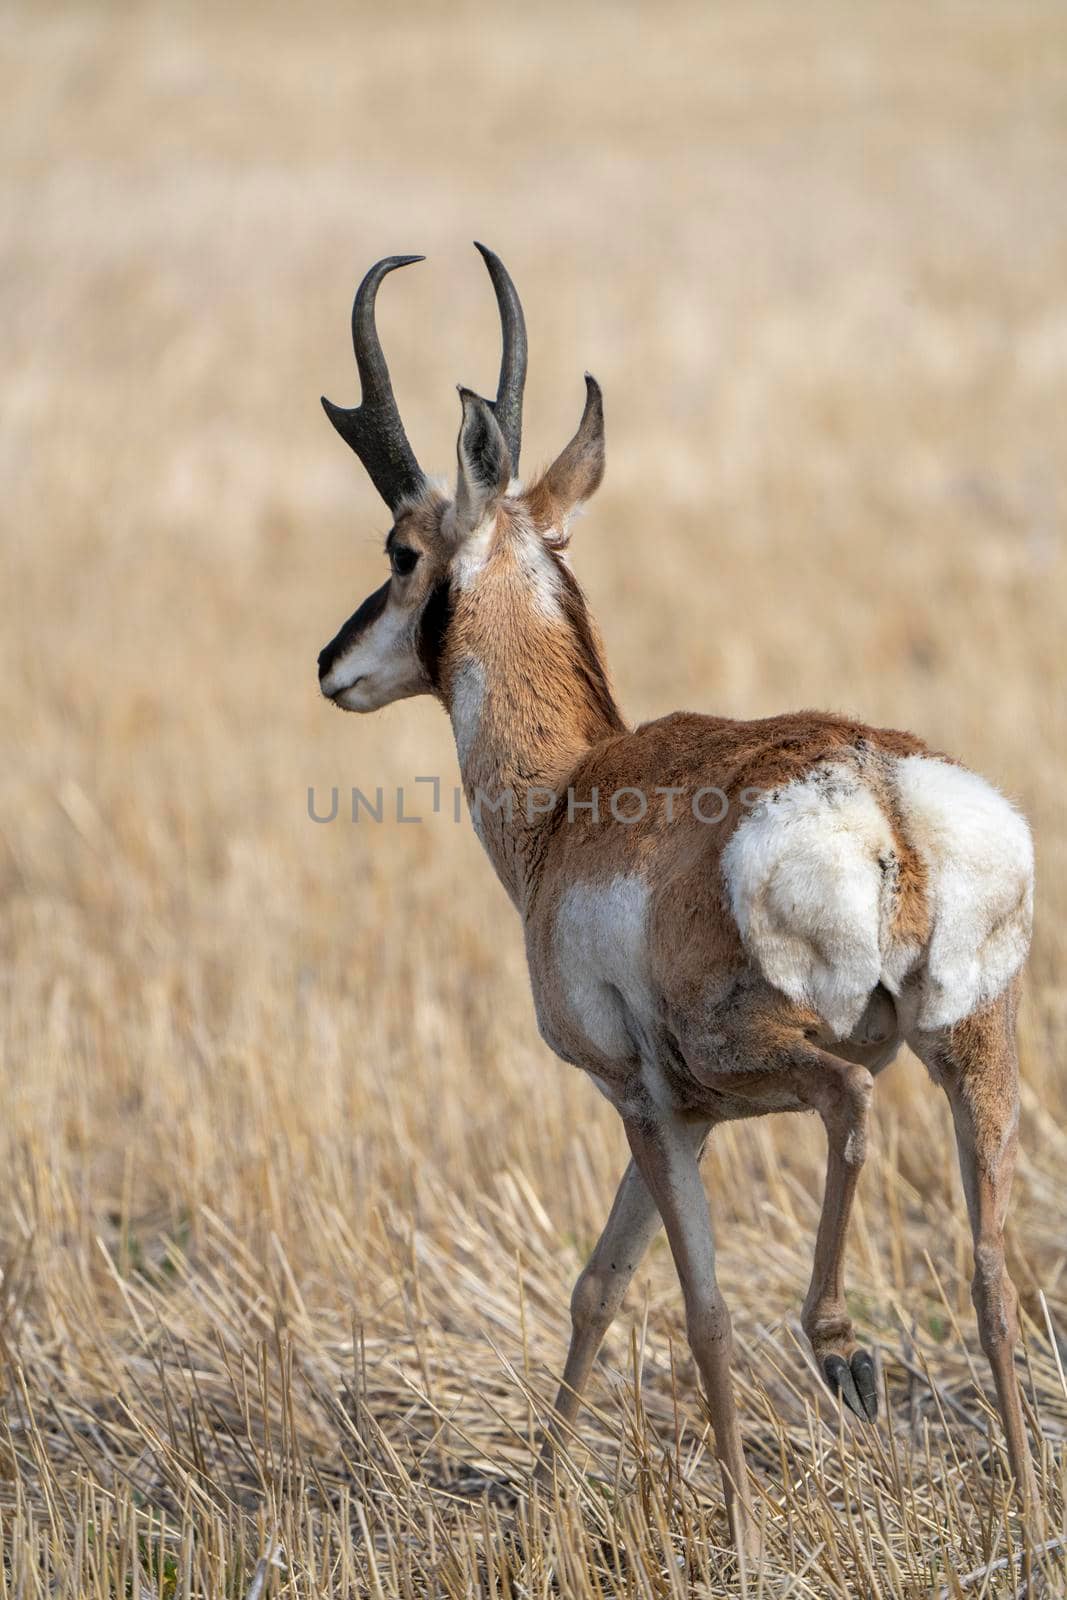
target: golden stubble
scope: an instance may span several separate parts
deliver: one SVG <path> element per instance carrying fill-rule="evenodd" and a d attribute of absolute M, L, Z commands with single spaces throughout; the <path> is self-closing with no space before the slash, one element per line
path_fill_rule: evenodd
<path fill-rule="evenodd" d="M 280 1546 L 291 1593 L 649 1592 L 737 1593 L 673 1272 L 662 1244 L 652 1249 L 592 1390 L 570 1494 L 517 1515 L 482 1491 L 504 1476 L 521 1485 L 565 1349 L 569 1287 L 605 1215 L 625 1153 L 611 1107 L 537 1041 L 519 927 L 469 828 L 450 822 L 455 763 L 447 722 L 430 700 L 340 719 L 316 696 L 315 654 L 384 574 L 386 513 L 319 411 L 318 393 L 355 400 L 347 311 L 359 274 L 382 253 L 421 249 L 430 261 L 382 288 L 381 329 L 411 439 L 426 467 L 453 470 L 459 380 L 492 392 L 499 353 L 492 296 L 470 236 L 499 250 L 522 292 L 532 339 L 525 461 L 549 461 L 573 430 L 586 366 L 606 392 L 608 477 L 570 542 L 630 722 L 682 707 L 745 717 L 816 705 L 913 731 L 988 775 L 1025 807 L 1039 847 L 1037 933 L 1021 1009 L 1022 1121 L 1010 1250 L 1028 1353 L 1024 1384 L 1045 1430 L 1050 1531 L 1060 1526 L 1066 1395 L 1048 1324 L 1063 1338 L 1067 871 L 1062 783 L 1067 314 L 1065 26 L 1060 6 L 991 4 L 975 9 L 670 5 L 666 11 L 460 11 L 21 8 L 3 22 L 3 626 L 0 630 L 1 1514 L 11 1590 L 65 1596 L 153 1593 L 246 1594 L 258 1559 Z M 823 1174 L 820 1128 L 802 1117 L 722 1130 L 705 1163 L 738 1345 L 742 1424 L 768 1527 L 764 1593 L 924 1595 L 998 1560 L 987 1593 L 1010 1593 L 1018 1548 L 969 1300 L 970 1250 L 947 1109 L 913 1061 L 880 1080 L 848 1267 L 858 1331 L 883 1354 L 893 1432 L 844 1431 L 796 1339 Z M 382 790 L 387 823 L 345 822 L 350 786 Z M 314 826 L 305 799 L 337 784 L 340 820 Z M 414 777 L 443 777 L 441 814 Z M 396 822 L 396 785 L 425 822 Z"/>

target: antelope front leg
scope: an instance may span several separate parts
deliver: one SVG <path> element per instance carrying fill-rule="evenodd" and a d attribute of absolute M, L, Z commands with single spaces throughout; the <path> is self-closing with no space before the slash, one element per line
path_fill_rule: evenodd
<path fill-rule="evenodd" d="M 830 1389 L 862 1420 L 875 1421 L 878 1402 L 874 1363 L 869 1352 L 857 1346 L 844 1296 L 844 1253 L 855 1190 L 866 1153 L 869 1107 L 874 1082 L 867 1068 L 842 1062 L 818 1052 L 819 1061 L 810 1065 L 811 1079 L 805 1084 L 804 1099 L 820 1112 L 827 1133 L 828 1147 L 826 1183 L 815 1248 L 811 1281 L 802 1312 L 802 1324 Z"/>
<path fill-rule="evenodd" d="M 634 1161 L 630 1162 L 619 1186 L 609 1218 L 589 1260 L 578 1279 L 571 1298 L 572 1334 L 562 1380 L 533 1479 L 543 1485 L 550 1479 L 555 1450 L 575 1421 L 583 1392 L 607 1329 L 620 1309 L 627 1288 L 642 1257 L 662 1224 L 656 1204 Z M 704 1126 L 687 1130 L 698 1152 L 708 1129 Z"/>
<path fill-rule="evenodd" d="M 691 1128 L 675 1116 L 656 1110 L 649 1119 L 628 1117 L 625 1124 L 635 1162 L 662 1216 L 683 1291 L 689 1343 L 704 1382 L 724 1484 L 727 1512 L 737 1549 L 752 1549 L 754 1530 L 751 1515 L 747 1477 L 735 1407 L 730 1369 L 732 1338 L 730 1315 L 716 1281 L 714 1236 Z"/>
<path fill-rule="evenodd" d="M 655 1202 L 632 1160 L 619 1186 L 609 1218 L 589 1260 L 575 1284 L 571 1299 L 572 1335 L 562 1379 L 533 1480 L 543 1485 L 550 1480 L 556 1445 L 562 1441 L 578 1414 L 581 1396 L 607 1329 L 617 1313 L 635 1269 L 661 1223 Z"/>

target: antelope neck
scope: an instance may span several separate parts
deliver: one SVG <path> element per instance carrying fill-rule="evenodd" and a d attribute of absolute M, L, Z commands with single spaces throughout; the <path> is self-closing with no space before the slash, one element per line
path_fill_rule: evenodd
<path fill-rule="evenodd" d="M 581 609 L 581 627 L 562 597 L 553 612 L 543 604 L 509 604 L 504 613 L 493 613 L 484 596 L 465 596 L 456 611 L 445 696 L 453 728 L 465 794 L 476 830 L 501 881 L 521 911 L 527 900 L 539 858 L 538 840 L 552 820 L 556 802 L 565 806 L 568 781 L 582 755 L 625 727 L 612 700 L 596 642 L 574 581 L 567 573 L 573 598 Z"/>

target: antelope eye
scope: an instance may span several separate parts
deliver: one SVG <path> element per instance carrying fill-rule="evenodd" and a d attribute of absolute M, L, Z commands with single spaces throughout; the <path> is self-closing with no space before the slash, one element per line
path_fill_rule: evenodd
<path fill-rule="evenodd" d="M 401 546 L 395 546 L 391 553 L 392 566 L 395 573 L 400 576 L 409 575 L 414 569 L 419 558 L 419 552 L 409 547 Z"/>

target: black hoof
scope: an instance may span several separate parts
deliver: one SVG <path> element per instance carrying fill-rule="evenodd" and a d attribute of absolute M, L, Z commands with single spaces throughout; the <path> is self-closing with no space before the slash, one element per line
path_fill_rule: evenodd
<path fill-rule="evenodd" d="M 862 1420 L 873 1423 L 877 1419 L 878 1401 L 875 1367 L 871 1356 L 866 1350 L 858 1350 L 849 1362 L 837 1354 L 832 1354 L 823 1359 L 823 1371 L 831 1392 L 838 1396 L 851 1411 Z"/>

